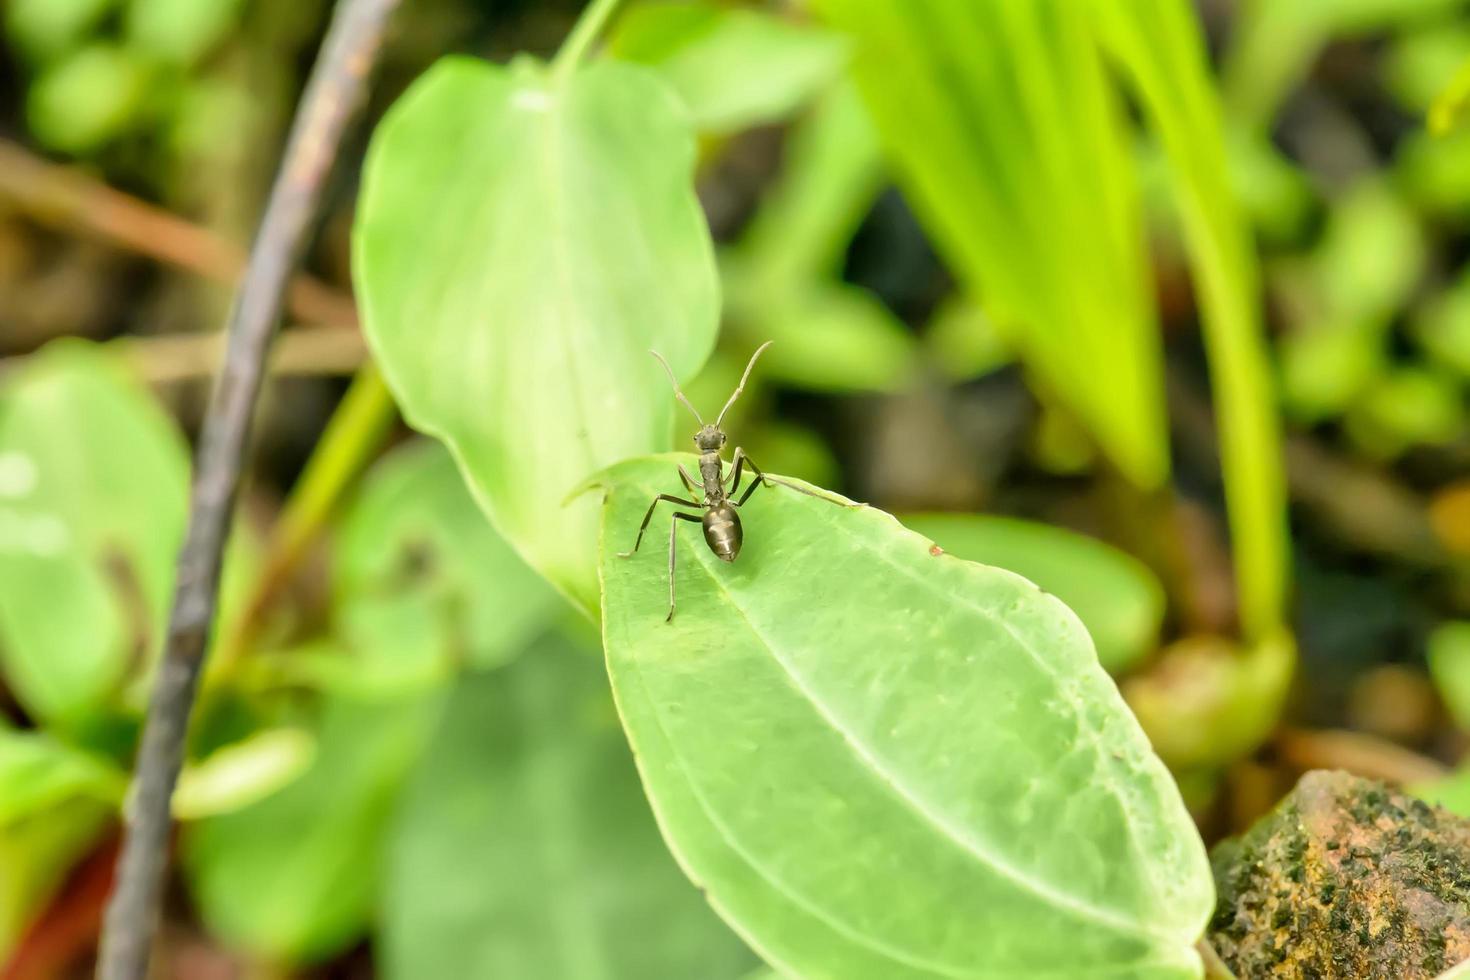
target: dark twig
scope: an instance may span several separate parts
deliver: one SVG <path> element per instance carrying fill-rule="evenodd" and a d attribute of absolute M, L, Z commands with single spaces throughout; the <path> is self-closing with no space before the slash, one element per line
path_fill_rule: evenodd
<path fill-rule="evenodd" d="M 169 629 L 138 758 L 128 830 L 118 867 L 118 881 L 107 910 L 98 967 L 99 980 L 144 980 L 157 919 L 170 827 L 171 796 L 182 761 L 187 727 L 215 608 L 221 557 L 239 484 L 254 405 L 264 375 L 267 353 L 281 317 L 285 293 L 317 217 L 323 189 L 345 127 L 361 101 L 389 19 L 399 0 L 340 0 L 306 90 L 228 326 L 225 359 L 213 391 L 200 438 L 188 531 L 180 557 Z"/>

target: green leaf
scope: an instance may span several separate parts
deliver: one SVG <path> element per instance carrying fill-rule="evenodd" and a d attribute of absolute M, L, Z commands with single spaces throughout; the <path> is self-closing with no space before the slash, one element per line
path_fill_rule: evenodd
<path fill-rule="evenodd" d="M 1241 5 L 1222 70 L 1224 94 L 1231 118 L 1262 132 L 1269 128 L 1288 93 L 1305 77 L 1323 47 L 1332 39 L 1353 38 L 1420 23 L 1432 23 L 1435 18 L 1460 8 L 1462 0 L 1249 0 Z"/>
<path fill-rule="evenodd" d="M 59 57 L 82 42 L 109 10 L 117 5 L 117 0 L 8 0 L 4 7 L 4 26 L 7 37 L 16 50 L 35 63 L 44 63 Z"/>
<path fill-rule="evenodd" d="M 742 332 L 774 343 L 762 360 L 760 369 L 769 378 L 803 389 L 829 393 L 881 392 L 897 390 L 912 382 L 917 360 L 914 339 L 900 320 L 877 298 L 862 288 L 826 283 L 790 293 L 761 292 L 732 284 L 732 312 L 742 318 Z M 753 308 L 745 305 L 745 300 L 759 304 Z"/>
<path fill-rule="evenodd" d="M 822 0 L 816 7 L 860 42 L 853 70 L 896 171 L 895 176 L 946 261 L 969 290 L 982 297 L 994 321 L 1022 358 L 1090 430 L 1113 461 L 1139 486 L 1155 487 L 1167 477 L 1168 460 L 1157 320 L 1151 303 L 1138 200 L 1120 116 L 1084 9 L 1062 0 L 1035 3 L 903 2 L 897 0 Z"/>
<path fill-rule="evenodd" d="M 125 21 L 126 36 L 131 46 L 161 60 L 186 67 L 194 63 L 234 25 L 238 15 L 241 0 L 130 0 Z"/>
<path fill-rule="evenodd" d="M 840 474 L 840 467 L 831 448 L 823 438 L 811 430 L 799 425 L 773 419 L 746 431 L 749 437 L 742 440 L 744 447 L 764 467 L 768 465 L 772 470 L 791 474 L 809 482 L 825 484 L 835 483 Z"/>
<path fill-rule="evenodd" d="M 1093 538 L 1046 524 L 998 516 L 933 514 L 902 516 L 903 525 L 928 537 L 947 552 L 963 559 L 1003 568 L 1028 579 L 1066 603 L 1088 629 L 1103 667 L 1113 672 L 1125 671 L 1155 649 L 1164 614 L 1164 592 L 1155 575 L 1141 562 Z"/>
<path fill-rule="evenodd" d="M 842 393 L 896 390 L 910 381 L 916 362 L 915 341 L 903 323 L 876 298 L 863 289 L 840 282 L 841 265 L 851 239 L 882 186 L 883 175 L 877 137 L 853 88 L 844 84 L 830 93 L 794 128 L 784 155 L 782 173 L 765 194 L 741 241 L 722 253 L 721 268 L 729 315 L 740 335 L 755 345 L 768 340 L 775 342 L 761 364 L 764 376 L 809 390 Z"/>
<path fill-rule="evenodd" d="M 595 614 L 595 507 L 585 499 L 563 507 L 563 498 L 593 472 L 620 459 L 666 445 L 675 405 L 649 347 L 659 349 L 682 379 L 691 376 L 711 350 L 718 320 L 718 287 L 707 228 L 691 185 L 696 147 L 674 97 L 647 70 L 609 61 L 554 78 L 533 62 L 504 68 L 459 57 L 439 61 L 391 110 L 371 143 L 354 235 L 354 265 L 368 339 L 398 403 L 412 425 L 447 442 L 482 507 L 521 555 L 590 614 Z"/>
<path fill-rule="evenodd" d="M 1347 433 L 1367 453 L 1387 460 L 1417 445 L 1449 445 L 1465 433 L 1466 411 L 1459 382 L 1449 373 L 1408 365 L 1384 374 L 1353 404 L 1345 419 Z"/>
<path fill-rule="evenodd" d="M 386 693 L 399 686 L 443 677 L 460 662 L 480 667 L 498 666 L 520 651 L 564 605 L 554 591 L 528 567 L 492 527 L 472 499 L 447 450 L 428 439 L 401 448 L 375 466 L 342 523 L 335 548 L 335 629 L 350 654 L 349 679 L 361 690 L 376 687 Z"/>
<path fill-rule="evenodd" d="M 778 121 L 800 107 L 840 71 L 847 54 L 843 39 L 828 32 L 751 10 L 723 8 L 704 3 L 662 2 L 635 5 L 617 21 L 608 47 L 614 57 L 654 67 L 684 103 L 695 127 L 706 132 L 725 133 Z"/>
<path fill-rule="evenodd" d="M 1082 625 L 1060 602 L 1014 574 L 933 552 L 928 541 L 874 509 L 841 507 L 779 486 L 760 489 L 744 508 L 745 546 L 737 561 L 725 565 L 679 524 L 678 614 L 667 624 L 664 535 L 655 532 L 635 557 L 622 559 L 652 494 L 674 488 L 673 466 L 686 455 L 626 462 L 600 477 L 609 490 L 603 524 L 604 640 L 615 696 L 660 825 L 686 872 L 706 889 L 716 908 L 768 960 L 792 975 L 867 978 L 950 976 L 1199 976 L 1194 946 L 1213 907 L 1211 878 L 1202 844 L 1172 782 L 1097 661 Z"/>
<path fill-rule="evenodd" d="M 1463 119 L 1470 105 L 1470 61 L 1465 61 L 1460 67 L 1441 93 L 1436 97 L 1429 110 L 1428 119 L 1428 128 L 1434 134 L 1441 135 L 1450 131 Z"/>
<path fill-rule="evenodd" d="M 1463 767 L 1443 777 L 1428 783 L 1423 783 L 1409 787 L 1409 791 L 1432 805 L 1440 806 L 1459 816 L 1470 818 L 1470 768 Z M 1443 975 L 1435 980 L 1443 980 Z"/>
<path fill-rule="evenodd" d="M 81 48 L 48 66 L 32 85 L 26 98 L 27 121 L 36 139 L 50 148 L 74 155 L 86 155 L 96 151 L 131 128 L 144 104 L 149 72 L 148 65 L 127 47 L 100 41 Z"/>
<path fill-rule="evenodd" d="M 305 773 L 283 789 L 243 809 L 188 825 L 183 842 L 183 864 L 193 898 L 211 932 L 248 952 L 291 962 L 317 961 L 341 950 L 362 934 L 372 913 L 379 885 L 385 836 L 401 784 L 422 750 L 439 706 L 438 694 L 373 703 L 330 698 L 323 708 L 315 760 Z"/>
<path fill-rule="evenodd" d="M 736 245 L 727 250 L 732 265 L 746 273 L 744 284 L 757 291 L 746 305 L 758 306 L 762 294 L 810 287 L 813 281 L 836 282 L 850 242 L 884 185 L 886 176 L 877 134 L 854 86 L 840 83 L 829 92 L 791 130 L 784 145 L 781 168 L 773 182 L 763 191 L 759 206 Z"/>
<path fill-rule="evenodd" d="M 1470 621 L 1459 621 L 1442 624 L 1436 628 L 1429 638 L 1427 649 L 1428 665 L 1436 687 L 1456 725 L 1464 731 L 1470 731 Z"/>
<path fill-rule="evenodd" d="M 234 812 L 260 801 L 291 783 L 309 767 L 315 754 L 315 740 L 308 732 L 295 728 L 279 728 L 255 732 L 239 742 L 218 749 L 196 763 L 186 764 L 181 773 L 171 801 L 174 817 L 181 820 L 192 820 Z"/>
<path fill-rule="evenodd" d="M 89 799 L 74 799 L 31 817 L 0 827 L 0 960 L 5 959 L 27 927 L 63 883 L 72 867 L 93 848 L 114 817 L 115 807 Z"/>
<path fill-rule="evenodd" d="M 404 799 L 392 841 L 384 897 L 383 953 L 388 977 L 503 978 L 734 978 L 748 968 L 753 958 L 681 874 L 665 848 L 644 798 L 597 659 L 585 649 L 548 637 L 502 671 L 463 676 Z"/>
<path fill-rule="evenodd" d="M 1470 24 L 1452 21 L 1426 25 L 1423 29 L 1397 37 L 1391 44 L 1384 65 L 1384 85 L 1404 107 L 1420 112 L 1426 112 L 1450 85 L 1470 57 Z"/>
<path fill-rule="evenodd" d="M 1400 195 L 1383 183 L 1370 178 L 1352 187 L 1334 204 L 1323 239 L 1312 259 L 1329 314 L 1367 319 L 1393 316 L 1406 303 L 1424 270 L 1426 247 L 1417 217 Z"/>
<path fill-rule="evenodd" d="M 1286 522 L 1286 489 L 1279 423 L 1260 310 L 1259 272 L 1249 228 L 1232 195 L 1220 105 L 1214 89 L 1203 38 L 1192 7 L 1186 0 L 1142 0 L 1126 3 L 1097 0 L 1090 7 L 1104 46 L 1126 75 L 1164 147 L 1174 179 L 1177 208 L 1201 310 L 1203 331 L 1219 425 L 1221 462 L 1231 534 L 1242 633 L 1251 645 L 1273 638 L 1284 620 L 1290 545 Z"/>
<path fill-rule="evenodd" d="M 35 732 L 17 732 L 0 724 L 0 962 L 4 962 L 20 935 L 63 881 L 70 868 L 92 846 L 115 813 L 126 783 L 126 776 L 110 763 Z"/>
<path fill-rule="evenodd" d="M 1214 770 L 1249 755 L 1268 739 L 1279 723 L 1292 677 L 1296 653 L 1292 636 L 1284 629 L 1252 647 L 1244 648 L 1218 636 L 1190 636 L 1173 643 L 1149 672 L 1126 679 L 1122 690 L 1155 750 L 1176 771 Z"/>
<path fill-rule="evenodd" d="M 1395 163 L 1396 187 L 1420 208 L 1433 214 L 1447 216 L 1462 225 L 1470 220 L 1470 128 L 1458 127 L 1440 137 L 1423 131 L 1408 133 L 1399 150 Z"/>
<path fill-rule="evenodd" d="M 1349 321 L 1341 323 L 1327 323 L 1287 333 L 1279 342 L 1282 374 L 1282 400 L 1293 415 L 1308 422 L 1315 422 L 1345 412 L 1389 367 L 1384 332 L 1375 322 Z"/>
<path fill-rule="evenodd" d="M 1012 355 L 996 326 L 978 303 L 957 294 L 943 302 L 933 316 L 925 333 L 925 345 L 934 363 L 953 381 L 968 381 L 987 375 L 1011 362 Z"/>
<path fill-rule="evenodd" d="M 139 675 L 160 644 L 187 504 L 187 452 L 180 434 L 145 389 L 122 374 L 111 360 L 91 346 L 70 343 L 48 346 L 0 389 L 0 659 L 9 686 L 33 717 L 71 724 L 113 700 L 130 674 Z"/>
<path fill-rule="evenodd" d="M 1265 135 L 1234 129 L 1226 134 L 1228 161 L 1230 172 L 1230 193 L 1264 237 L 1278 241 L 1295 242 L 1306 233 L 1316 206 L 1315 191 L 1306 170 L 1288 157 Z"/>
<path fill-rule="evenodd" d="M 1438 363 L 1459 373 L 1462 378 L 1470 379 L 1470 274 L 1466 274 L 1456 284 L 1436 296 L 1413 320 L 1413 333 L 1420 346 Z"/>
<path fill-rule="evenodd" d="M 120 804 L 127 782 L 127 776 L 109 761 L 65 744 L 44 733 L 32 731 L 16 731 L 0 726 L 0 827 L 30 817 L 72 799 L 84 798 L 113 806 Z"/>

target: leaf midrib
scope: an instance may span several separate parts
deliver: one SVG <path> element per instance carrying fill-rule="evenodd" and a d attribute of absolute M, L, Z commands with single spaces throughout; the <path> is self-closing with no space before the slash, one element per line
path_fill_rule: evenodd
<path fill-rule="evenodd" d="M 983 865 L 1043 899 L 1124 934 L 1172 944 L 1177 940 L 1173 935 L 1156 932 L 1095 905 L 1076 898 L 1010 864 L 986 846 L 954 825 L 918 794 L 904 785 L 901 779 L 878 760 L 878 755 L 835 715 L 788 661 L 779 655 L 774 644 L 759 631 L 703 553 L 696 549 L 696 564 L 722 593 L 728 605 L 740 615 L 751 633 L 821 719 L 843 738 L 882 786 L 888 789 L 902 804 Z M 930 582 L 836 521 L 833 516 L 824 514 L 822 519 L 876 557 L 932 593 L 972 610 L 975 614 L 1001 628 L 1046 673 L 1054 679 L 1060 679 L 1055 669 L 1003 619 L 987 608 L 966 600 L 965 596 L 941 591 Z M 1127 820 L 1131 845 L 1134 831 L 1133 822 Z M 717 822 L 701 798 L 701 803 L 713 823 Z"/>

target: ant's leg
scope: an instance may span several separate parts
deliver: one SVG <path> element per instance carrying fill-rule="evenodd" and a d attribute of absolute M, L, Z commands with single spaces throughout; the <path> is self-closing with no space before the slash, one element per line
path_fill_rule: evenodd
<path fill-rule="evenodd" d="M 701 487 L 695 483 L 685 469 L 681 463 L 678 467 L 679 474 L 684 485 L 688 491 L 692 494 L 698 495 L 701 491 Z"/>
<path fill-rule="evenodd" d="M 680 512 L 674 512 L 671 516 L 670 529 L 668 579 L 669 585 L 669 608 L 665 623 L 671 622 L 675 609 L 675 590 L 676 520 L 681 519 L 697 523 L 702 523 L 701 517 Z"/>
<path fill-rule="evenodd" d="M 640 526 L 634 548 L 630 551 L 618 553 L 619 557 L 629 557 L 638 550 L 643 536 L 649 523 L 658 502 L 663 501 L 696 508 L 701 507 L 698 503 L 680 498 L 667 494 L 658 494 L 650 505 Z"/>
<path fill-rule="evenodd" d="M 763 484 L 783 486 L 807 495 L 844 507 L 864 507 L 864 504 L 842 500 L 806 488 L 779 478 L 766 475 L 742 449 L 737 447 L 733 458 L 737 476 L 731 491 L 732 497 L 738 485 L 740 468 L 746 464 L 755 474 L 755 480 L 735 504 L 737 507 L 743 505 L 757 487 Z"/>
<path fill-rule="evenodd" d="M 756 472 L 758 481 L 764 478 L 764 475 L 748 456 L 741 447 L 737 447 L 732 458 L 732 467 L 730 472 L 731 482 L 729 493 L 732 497 L 738 492 L 744 466 L 748 464 L 752 470 Z M 747 498 L 751 491 L 747 490 Z"/>

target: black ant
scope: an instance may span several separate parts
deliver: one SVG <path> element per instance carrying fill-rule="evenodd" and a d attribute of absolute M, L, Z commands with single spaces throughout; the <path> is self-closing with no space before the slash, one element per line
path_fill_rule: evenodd
<path fill-rule="evenodd" d="M 696 485 L 681 463 L 677 472 L 690 494 L 702 493 L 702 500 L 690 500 L 667 494 L 658 494 L 651 503 L 642 522 L 632 551 L 619 553 L 619 557 L 627 558 L 636 552 L 659 501 L 703 510 L 700 515 L 674 511 L 671 516 L 669 544 L 669 609 L 666 622 L 671 621 L 675 610 L 675 576 L 676 520 L 702 523 L 704 539 L 711 551 L 722 561 L 733 562 L 739 554 L 743 541 L 743 529 L 737 509 L 745 504 L 757 487 L 764 485 L 779 485 L 843 506 L 862 506 L 827 497 L 792 483 L 765 475 L 740 446 L 734 450 L 730 473 L 726 476 L 720 452 L 727 440 L 721 426 L 724 416 L 743 391 L 756 360 L 772 342 L 768 340 L 754 352 L 740 381 L 713 424 L 706 424 L 681 390 L 670 366 L 658 352 L 650 350 L 668 375 L 676 396 L 694 415 L 701 427 L 693 437 L 699 453 L 700 485 Z M 743 470 L 747 466 L 756 474 L 744 494 L 734 499 L 740 488 Z"/>

